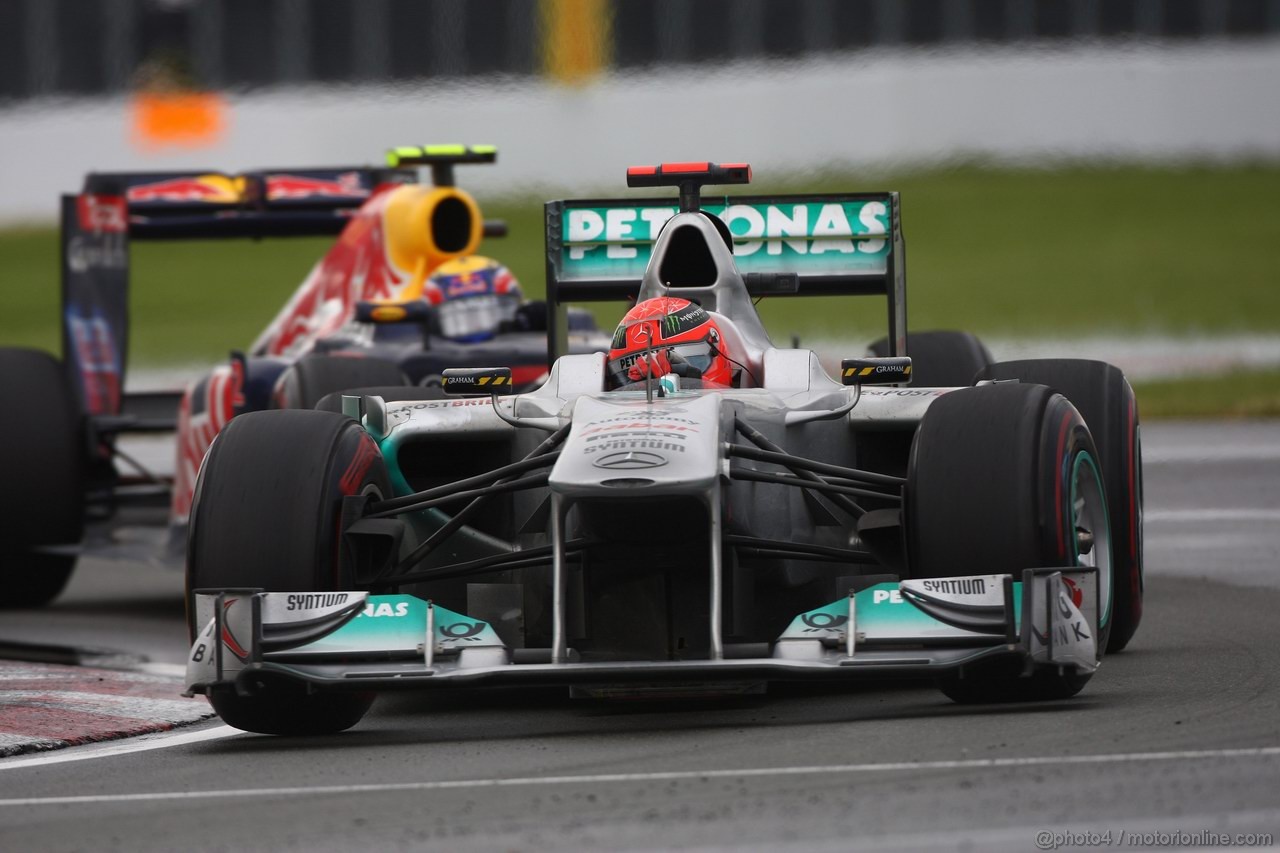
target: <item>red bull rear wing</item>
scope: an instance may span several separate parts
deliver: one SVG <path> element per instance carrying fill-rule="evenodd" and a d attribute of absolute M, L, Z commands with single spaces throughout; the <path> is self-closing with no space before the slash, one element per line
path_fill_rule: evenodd
<path fill-rule="evenodd" d="M 87 176 L 81 196 L 123 199 L 128 215 L 129 235 L 136 239 L 191 239 L 233 237 L 336 235 L 345 225 L 350 214 L 384 185 L 416 182 L 415 170 L 360 167 L 338 167 L 317 169 L 274 169 L 238 174 L 206 170 L 184 172 L 128 173 L 94 173 Z"/>
<path fill-rule="evenodd" d="M 63 195 L 61 209 L 63 349 L 66 365 L 85 412 L 106 429 L 104 418 L 113 418 L 111 429 L 122 429 L 128 328 L 129 241 L 322 236 L 340 235 L 358 208 L 379 192 L 398 185 L 418 182 L 417 166 L 431 166 L 438 185 L 451 185 L 453 164 L 495 162 L 497 150 L 490 146 L 446 146 L 394 149 L 390 167 L 273 168 L 236 174 L 215 170 L 88 174 L 79 195 Z M 504 236 L 506 224 L 491 220 L 483 225 L 484 236 Z M 177 414 L 161 422 L 152 418 L 154 427 L 173 429 Z"/>

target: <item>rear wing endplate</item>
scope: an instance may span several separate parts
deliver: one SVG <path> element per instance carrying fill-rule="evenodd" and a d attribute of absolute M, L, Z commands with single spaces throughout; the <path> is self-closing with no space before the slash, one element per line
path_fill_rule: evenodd
<path fill-rule="evenodd" d="M 890 356 L 906 356 L 905 248 L 900 222 L 898 193 L 701 197 L 701 210 L 723 219 L 732 236 L 735 261 L 752 296 L 884 295 L 887 299 Z M 655 241 L 664 224 L 680 210 L 675 198 L 553 200 L 544 207 L 549 347 L 550 362 L 567 352 L 567 303 L 636 299 Z"/>

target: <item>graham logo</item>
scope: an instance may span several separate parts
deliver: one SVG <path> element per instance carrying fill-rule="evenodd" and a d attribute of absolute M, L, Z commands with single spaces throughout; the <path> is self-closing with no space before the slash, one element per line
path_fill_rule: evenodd
<path fill-rule="evenodd" d="M 608 454 L 594 461 L 593 466 L 609 470 L 631 470 L 655 468 L 666 465 L 668 461 L 665 457 L 658 454 L 646 451 L 633 451 L 629 450 Z"/>

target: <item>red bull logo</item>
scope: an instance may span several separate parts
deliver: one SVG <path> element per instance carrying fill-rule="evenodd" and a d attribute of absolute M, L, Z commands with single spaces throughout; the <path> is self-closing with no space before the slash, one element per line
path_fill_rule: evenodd
<path fill-rule="evenodd" d="M 269 175 L 266 179 L 266 193 L 268 201 L 337 197 L 338 198 L 365 198 L 370 194 L 368 189 L 362 186 L 357 172 L 347 172 L 337 176 L 336 181 L 291 174 Z"/>
<path fill-rule="evenodd" d="M 449 277 L 445 283 L 445 294 L 450 298 L 490 293 L 491 289 L 491 282 L 489 277 L 483 273 L 464 273 L 459 275 Z"/>
<path fill-rule="evenodd" d="M 227 204 L 239 202 L 243 198 L 244 179 L 220 174 L 206 174 L 188 177 L 180 177 L 158 182 L 130 187 L 126 194 L 130 203 L 184 203 L 199 202 L 215 204 Z"/>

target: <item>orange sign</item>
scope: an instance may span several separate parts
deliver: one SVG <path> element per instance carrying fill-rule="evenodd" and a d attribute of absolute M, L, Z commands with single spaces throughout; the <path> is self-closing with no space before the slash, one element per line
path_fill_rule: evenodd
<path fill-rule="evenodd" d="M 137 145 L 145 148 L 168 147 L 200 148 L 210 146 L 220 141 L 226 129 L 228 108 L 224 98 L 216 93 L 166 93 L 148 92 L 135 95 L 131 106 L 133 139 Z"/>

